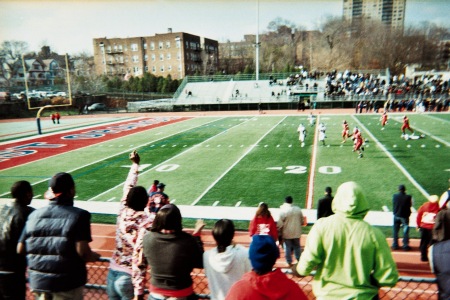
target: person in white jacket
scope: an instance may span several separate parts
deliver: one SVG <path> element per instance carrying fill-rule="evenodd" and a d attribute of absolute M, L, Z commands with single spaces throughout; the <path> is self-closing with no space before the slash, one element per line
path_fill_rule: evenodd
<path fill-rule="evenodd" d="M 213 300 L 220 300 L 224 299 L 232 285 L 239 280 L 246 273 L 252 270 L 251 264 L 249 258 L 249 250 L 241 245 L 234 244 L 232 241 L 234 237 L 235 229 L 233 222 L 227 219 L 221 219 L 215 223 L 212 233 L 218 247 L 216 247 L 203 253 L 203 261 L 205 273 L 208 280 L 208 284 L 210 291 L 210 298 Z"/>

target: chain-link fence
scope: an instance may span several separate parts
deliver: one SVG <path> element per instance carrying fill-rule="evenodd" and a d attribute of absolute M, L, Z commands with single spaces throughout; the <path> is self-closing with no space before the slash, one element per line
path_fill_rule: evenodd
<path fill-rule="evenodd" d="M 382 288 L 378 294 L 381 300 L 395 299 L 434 300 L 438 299 L 436 279 L 432 278 L 408 277 L 401 277 L 395 287 L 389 288 Z M 85 287 L 85 295 L 84 299 L 89 300 L 109 299 L 106 292 L 106 280 L 108 272 L 109 262 L 109 258 L 103 258 L 96 262 L 88 264 L 88 282 Z M 200 299 L 210 299 L 209 294 L 208 281 L 202 269 L 194 269 L 192 275 L 194 283 L 194 290 Z M 309 299 L 315 299 L 312 289 L 311 283 L 314 276 L 296 277 L 292 274 L 291 269 L 283 269 L 283 272 L 293 281 L 297 282 Z M 33 298 L 32 294 L 28 290 L 27 299 L 32 300 Z"/>

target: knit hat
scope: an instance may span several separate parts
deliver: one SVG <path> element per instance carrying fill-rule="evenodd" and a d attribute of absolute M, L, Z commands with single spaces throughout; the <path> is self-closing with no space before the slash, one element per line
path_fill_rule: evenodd
<path fill-rule="evenodd" d="M 274 240 L 271 236 L 267 235 L 254 235 L 251 242 L 249 250 L 249 257 L 253 268 L 256 272 L 261 273 L 266 273 L 272 270 L 275 263 L 279 256 L 279 250 Z"/>

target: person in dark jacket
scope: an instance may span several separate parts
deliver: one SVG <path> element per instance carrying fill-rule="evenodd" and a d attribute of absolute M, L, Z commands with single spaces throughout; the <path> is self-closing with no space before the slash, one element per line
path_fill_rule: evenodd
<path fill-rule="evenodd" d="M 319 199 L 318 203 L 317 212 L 317 219 L 330 216 L 331 215 L 335 213 L 332 210 L 332 202 L 333 200 L 332 191 L 331 187 L 326 187 L 325 190 L 325 194 L 323 198 Z"/>
<path fill-rule="evenodd" d="M 444 201 L 440 202 L 441 211 L 437 215 L 433 230 L 433 235 L 436 239 L 436 243 L 429 248 L 429 263 L 432 271 L 436 276 L 438 287 L 438 300 L 450 299 L 450 237 L 449 233 L 450 223 L 450 199 L 444 199 Z"/>
<path fill-rule="evenodd" d="M 49 180 L 49 189 L 44 195 L 50 201 L 48 206 L 38 209 L 31 213 L 19 240 L 18 251 L 27 255 L 29 282 L 30 288 L 38 299 L 48 299 L 64 297 L 64 299 L 82 300 L 84 286 L 87 281 L 87 275 L 86 262 L 99 260 L 99 254 L 92 251 L 88 243 L 92 241 L 90 226 L 90 212 L 74 207 L 75 184 L 71 175 L 67 173 L 58 173 Z"/>
<path fill-rule="evenodd" d="M 143 247 L 143 253 L 151 269 L 150 294 L 148 299 L 153 300 L 173 298 L 179 298 L 189 300 L 197 299 L 193 289 L 193 284 L 191 273 L 194 268 L 203 268 L 203 245 L 200 238 L 201 231 L 205 225 L 202 220 L 198 220 L 192 236 L 182 230 L 182 217 L 179 208 L 172 204 L 166 204 L 157 212 L 152 227 L 151 231 L 144 236 Z"/>
<path fill-rule="evenodd" d="M 24 256 L 18 254 L 16 250 L 18 242 L 26 221 L 29 215 L 34 209 L 30 205 L 33 195 L 33 191 L 29 181 L 18 181 L 13 184 L 11 188 L 11 195 L 14 199 L 14 201 L 0 205 L 0 237 L 0 299 L 11 300 L 21 300 L 25 299 L 26 293 L 26 261 Z"/>
<path fill-rule="evenodd" d="M 399 249 L 398 240 L 398 233 L 401 226 L 403 227 L 403 250 L 408 251 L 411 249 L 409 245 L 409 218 L 411 214 L 412 200 L 412 196 L 405 193 L 406 189 L 404 185 L 399 185 L 398 189 L 398 193 L 394 194 L 393 199 L 393 238 L 392 249 L 395 250 Z"/>

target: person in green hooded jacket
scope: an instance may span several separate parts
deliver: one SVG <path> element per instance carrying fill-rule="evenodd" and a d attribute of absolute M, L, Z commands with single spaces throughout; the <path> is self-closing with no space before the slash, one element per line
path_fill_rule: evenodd
<path fill-rule="evenodd" d="M 385 236 L 381 231 L 363 220 L 369 210 L 369 206 L 360 186 L 354 182 L 347 182 L 339 186 L 332 204 L 332 209 L 335 214 L 331 216 L 317 220 L 308 235 L 304 251 L 296 267 L 296 271 L 303 276 L 309 275 L 316 267 L 316 272 L 312 286 L 314 293 L 318 300 L 334 299 L 378 299 L 379 288 L 383 286 L 394 287 L 398 280 L 398 271 Z"/>

